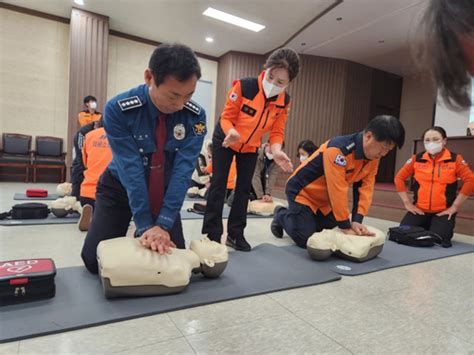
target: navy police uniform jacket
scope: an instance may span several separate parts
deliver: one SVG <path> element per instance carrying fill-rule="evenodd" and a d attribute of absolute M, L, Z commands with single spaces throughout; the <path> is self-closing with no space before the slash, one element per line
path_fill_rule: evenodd
<path fill-rule="evenodd" d="M 133 218 L 139 235 L 155 225 L 169 231 L 180 211 L 191 179 L 192 174 L 206 134 L 206 117 L 204 109 L 192 101 L 187 102 L 182 110 L 168 115 L 166 119 L 167 133 L 167 141 L 165 145 L 165 166 L 160 168 L 165 168 L 165 191 L 163 205 L 157 218 L 153 220 L 149 203 L 148 186 L 149 165 L 151 161 L 151 154 L 156 151 L 155 131 L 159 111 L 150 99 L 147 85 L 141 85 L 113 98 L 106 104 L 103 121 L 109 143 L 113 153 L 113 158 L 108 167 L 109 171 L 117 178 L 126 190 Z"/>

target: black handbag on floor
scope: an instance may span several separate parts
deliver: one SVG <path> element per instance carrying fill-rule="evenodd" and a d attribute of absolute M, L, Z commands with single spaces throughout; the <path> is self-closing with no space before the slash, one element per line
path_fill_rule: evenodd
<path fill-rule="evenodd" d="M 410 246 L 421 247 L 431 247 L 435 245 L 443 246 L 443 240 L 440 236 L 435 233 L 428 231 L 421 227 L 401 225 L 402 226 L 389 228 L 388 237 L 389 240 L 402 244 Z"/>
<path fill-rule="evenodd" d="M 47 204 L 40 203 L 23 203 L 14 205 L 10 211 L 5 213 L 0 214 L 0 219 L 4 219 L 11 216 L 11 219 L 43 219 L 47 218 L 50 211 Z"/>

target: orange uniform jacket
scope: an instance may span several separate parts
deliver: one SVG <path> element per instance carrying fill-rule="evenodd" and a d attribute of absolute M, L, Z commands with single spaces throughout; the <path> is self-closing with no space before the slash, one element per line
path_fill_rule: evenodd
<path fill-rule="evenodd" d="M 236 166 L 236 162 L 235 157 L 234 157 L 230 167 L 227 182 L 227 186 L 225 187 L 229 190 L 233 190 L 235 187 L 237 171 Z M 206 172 L 209 174 L 212 174 L 212 162 L 211 160 L 206 168 Z"/>
<path fill-rule="evenodd" d="M 423 211 L 429 213 L 436 213 L 444 210 L 451 206 L 456 197 L 457 189 L 457 178 L 462 178 L 463 184 L 460 194 L 468 196 L 474 192 L 474 176 L 468 165 L 463 159 L 461 155 L 451 152 L 446 148 L 433 160 L 431 155 L 426 152 L 422 152 L 412 156 L 400 170 L 397 174 L 394 181 L 398 192 L 402 192 L 406 191 L 405 180 L 414 174 L 414 202 L 417 207 Z"/>
<path fill-rule="evenodd" d="M 82 152 L 83 160 L 85 168 L 83 181 L 80 188 L 80 196 L 89 198 L 95 200 L 96 198 L 96 188 L 99 178 L 107 167 L 112 158 L 112 152 L 109 146 L 105 131 L 103 127 L 93 130 L 86 134 Z"/>
<path fill-rule="evenodd" d="M 261 141 L 262 137 L 266 132 L 270 132 L 269 138 L 270 144 L 278 143 L 282 144 L 284 140 L 285 128 L 290 101 L 289 95 L 283 92 L 276 96 L 267 100 L 262 87 L 262 83 L 264 72 L 257 78 L 245 78 L 235 81 L 227 96 L 225 106 L 220 118 L 220 125 L 217 127 L 222 140 L 233 126 L 241 136 L 239 142 L 231 146 L 234 151 L 241 152 L 256 152 L 261 145 Z"/>
<path fill-rule="evenodd" d="M 89 123 L 96 121 L 98 121 L 100 118 L 101 120 L 102 115 L 100 112 L 96 112 L 93 114 L 92 115 L 89 111 L 85 110 L 86 111 L 81 111 L 78 116 L 80 127 L 82 127 Z"/>
<path fill-rule="evenodd" d="M 366 160 L 363 151 L 362 132 L 355 134 L 333 138 L 325 143 L 296 169 L 287 182 L 286 193 L 289 199 L 310 207 L 314 214 L 319 210 L 325 215 L 332 212 L 340 228 L 347 229 L 351 227 L 351 223 L 349 219 L 348 196 L 349 185 L 353 185 L 353 198 L 352 221 L 361 223 L 363 219 L 367 214 L 372 201 L 375 179 L 378 168 L 378 160 Z"/>

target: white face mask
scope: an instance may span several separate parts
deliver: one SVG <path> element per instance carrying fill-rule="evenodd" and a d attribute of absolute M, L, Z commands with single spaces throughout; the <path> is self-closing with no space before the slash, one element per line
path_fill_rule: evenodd
<path fill-rule="evenodd" d="M 300 158 L 300 162 L 304 162 L 308 157 L 306 156 L 300 155 L 299 160 Z"/>
<path fill-rule="evenodd" d="M 274 85 L 274 84 L 269 82 L 267 79 L 270 73 L 270 69 L 267 69 L 264 76 L 262 83 L 262 84 L 266 98 L 270 98 L 275 96 L 279 94 L 284 91 L 286 87 L 282 87 Z"/>
<path fill-rule="evenodd" d="M 89 104 L 91 109 L 96 109 L 97 107 L 97 103 L 95 102 L 90 102 L 90 104 Z"/>
<path fill-rule="evenodd" d="M 272 160 L 273 160 L 273 154 L 271 153 L 265 153 L 265 154 L 267 158 L 267 159 Z"/>
<path fill-rule="evenodd" d="M 425 149 L 429 154 L 434 155 L 440 152 L 443 148 L 443 146 L 441 142 L 437 143 L 435 142 L 431 142 L 429 143 L 425 143 L 424 145 Z"/>

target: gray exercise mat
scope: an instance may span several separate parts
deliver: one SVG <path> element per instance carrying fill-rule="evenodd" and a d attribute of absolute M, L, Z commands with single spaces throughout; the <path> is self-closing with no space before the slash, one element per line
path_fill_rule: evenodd
<path fill-rule="evenodd" d="M 438 246 L 428 247 L 414 247 L 398 244 L 395 242 L 387 240 L 381 253 L 376 258 L 360 263 L 350 261 L 340 258 L 332 256 L 328 260 L 319 262 L 314 262 L 326 266 L 331 270 L 341 275 L 354 276 L 379 271 L 386 269 L 443 258 L 474 252 L 474 245 L 454 241 L 452 248 L 443 248 Z M 299 249 L 303 252 L 310 258 L 306 250 Z"/>
<path fill-rule="evenodd" d="M 218 279 L 207 279 L 199 275 L 195 275 L 187 288 L 181 294 L 160 296 L 114 299 L 108 300 L 103 296 L 102 289 L 98 276 L 89 274 L 84 267 L 61 268 L 57 270 L 56 283 L 56 296 L 52 299 L 3 307 L 0 308 L 1 320 L 0 343 L 110 323 L 182 309 L 282 290 L 319 284 L 339 280 L 339 275 L 296 253 L 294 248 L 283 248 L 268 244 L 257 245 L 250 253 L 238 252 L 231 252 L 228 267 Z"/>
<path fill-rule="evenodd" d="M 203 219 L 205 215 L 192 212 L 190 212 L 183 208 L 180 213 L 181 217 L 182 220 Z M 230 209 L 226 204 L 223 209 L 222 218 L 226 219 L 229 218 L 230 210 Z M 273 218 L 273 216 L 264 216 L 253 214 L 248 213 L 246 218 Z"/>
<path fill-rule="evenodd" d="M 51 214 L 45 219 L 28 219 L 18 220 L 10 219 L 0 220 L 0 226 L 23 226 L 40 225 L 63 224 L 73 224 L 78 223 L 79 219 L 79 214 L 75 213 L 67 216 L 63 218 L 59 218 Z"/>
<path fill-rule="evenodd" d="M 24 193 L 15 193 L 13 199 L 16 200 L 55 200 L 62 197 L 55 193 L 48 193 L 48 196 L 46 197 L 29 197 Z"/>

